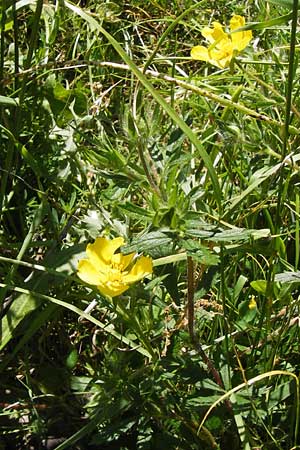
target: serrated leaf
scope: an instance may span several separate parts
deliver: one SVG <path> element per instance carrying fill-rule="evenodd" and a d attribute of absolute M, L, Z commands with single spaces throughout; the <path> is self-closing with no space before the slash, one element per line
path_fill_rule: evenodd
<path fill-rule="evenodd" d="M 228 230 L 218 233 L 215 234 L 211 240 L 216 242 L 225 241 L 247 241 L 250 239 L 259 239 L 267 237 L 270 235 L 270 230 L 268 229 L 255 230 L 251 229 L 235 229 L 231 230 Z"/>
<path fill-rule="evenodd" d="M 139 237 L 133 239 L 130 245 L 126 245 L 121 248 L 123 253 L 130 253 L 135 251 L 140 252 L 150 253 L 151 254 L 156 252 L 163 247 L 172 245 L 172 238 L 161 232 L 155 231 L 156 232 L 151 232 L 143 235 Z"/>
<path fill-rule="evenodd" d="M 194 229 L 190 229 L 186 230 L 186 234 L 192 236 L 212 241 L 213 242 L 223 242 L 244 241 L 248 241 L 251 239 L 255 240 L 268 237 L 270 236 L 270 230 L 268 229 L 254 230 L 256 229 L 244 229 L 234 228 L 234 229 L 222 231 L 216 230 L 218 231 L 210 231 L 199 229 L 200 230 Z"/>

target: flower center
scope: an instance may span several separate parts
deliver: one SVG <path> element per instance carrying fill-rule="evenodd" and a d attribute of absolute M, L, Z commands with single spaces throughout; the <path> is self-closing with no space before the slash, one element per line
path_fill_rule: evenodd
<path fill-rule="evenodd" d="M 112 261 L 110 265 L 111 269 L 112 270 L 116 270 L 122 272 L 124 269 L 124 267 L 122 263 Z"/>

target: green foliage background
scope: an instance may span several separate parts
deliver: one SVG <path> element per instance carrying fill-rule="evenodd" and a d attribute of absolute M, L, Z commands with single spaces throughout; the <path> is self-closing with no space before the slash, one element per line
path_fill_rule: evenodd
<path fill-rule="evenodd" d="M 80 1 L 2 0 L 0 14 L 1 43 L 0 48 L 0 271 L 1 336 L 0 355 L 0 449 L 11 449 L 205 449 L 299 449 L 299 208 L 299 128 L 298 1 L 174 1 L 118 2 Z M 154 263 L 154 276 L 134 286 L 121 297 L 109 300 L 79 281 L 75 270 L 88 242 L 101 235 L 126 238 L 125 254 L 134 251 L 152 256 Z M 189 58 L 192 46 L 202 43 L 201 29 L 216 20 L 227 25 L 233 13 L 243 15 L 254 36 L 250 44 L 225 71 Z M 95 309 L 84 311 L 92 303 Z"/>

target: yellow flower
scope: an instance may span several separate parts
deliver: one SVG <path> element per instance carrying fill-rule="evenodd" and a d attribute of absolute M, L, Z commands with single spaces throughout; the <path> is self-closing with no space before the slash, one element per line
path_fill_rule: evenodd
<path fill-rule="evenodd" d="M 198 60 L 206 61 L 222 69 L 228 66 L 234 54 L 243 50 L 249 43 L 252 38 L 252 34 L 251 30 L 235 32 L 233 31 L 245 25 L 245 18 L 235 14 L 230 21 L 230 33 L 224 32 L 222 25 L 218 22 L 213 22 L 213 28 L 205 27 L 201 33 L 211 45 L 208 48 L 200 45 L 192 48 L 191 53 L 191 58 Z"/>
<path fill-rule="evenodd" d="M 257 308 L 257 305 L 254 295 L 252 295 L 249 301 L 248 307 L 251 311 L 252 310 Z"/>
<path fill-rule="evenodd" d="M 134 263 L 135 252 L 124 256 L 122 253 L 115 253 L 124 243 L 124 239 L 120 237 L 110 240 L 103 237 L 98 237 L 93 244 L 88 244 L 86 249 L 87 259 L 80 260 L 78 264 L 78 275 L 80 279 L 89 284 L 96 286 L 102 294 L 112 297 L 120 295 L 130 287 L 130 284 L 137 282 L 152 272 L 152 259 L 149 257 L 142 256 Z"/>

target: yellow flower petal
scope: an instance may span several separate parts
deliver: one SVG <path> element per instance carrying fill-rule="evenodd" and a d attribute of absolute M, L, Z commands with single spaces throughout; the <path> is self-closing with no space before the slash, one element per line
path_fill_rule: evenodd
<path fill-rule="evenodd" d="M 191 49 L 191 58 L 198 60 L 206 61 L 220 68 L 223 68 L 228 66 L 232 57 L 232 47 L 230 42 L 229 47 L 227 42 L 227 46 L 224 46 L 224 49 L 212 49 L 210 52 L 205 46 L 197 46 Z"/>
<path fill-rule="evenodd" d="M 234 31 L 231 35 L 231 38 L 234 50 L 241 51 L 247 47 L 252 38 L 252 31 L 250 30 L 246 30 L 248 31 L 243 31 L 234 33 Z M 245 19 L 240 16 L 236 15 L 231 18 L 230 23 L 230 30 L 233 31 L 245 25 Z"/>
<path fill-rule="evenodd" d="M 126 285 L 121 283 L 115 282 L 110 282 L 112 283 L 101 284 L 97 286 L 98 289 L 103 295 L 113 297 L 120 295 L 126 291 L 129 287 L 129 285 Z"/>
<path fill-rule="evenodd" d="M 233 33 L 232 34 L 232 40 L 233 48 L 238 51 L 241 51 L 245 49 L 251 40 L 252 38 L 252 34 L 251 30 L 246 31 Z"/>
<path fill-rule="evenodd" d="M 199 45 L 194 47 L 193 47 L 191 51 L 191 57 L 196 60 L 207 61 L 209 61 L 210 57 L 209 59 L 208 49 L 206 47 Z"/>
<path fill-rule="evenodd" d="M 80 279 L 89 284 L 94 285 L 98 285 L 100 281 L 99 273 L 96 269 L 94 265 L 88 260 L 83 259 L 79 261 L 78 265 L 77 274 Z"/>
<path fill-rule="evenodd" d="M 112 257 L 116 250 L 124 244 L 124 238 L 120 237 L 111 240 L 104 238 L 100 237 L 95 240 L 94 244 L 88 244 L 86 251 L 88 257 L 93 265 L 99 270 L 106 269 L 109 264 L 111 263 Z"/>
<path fill-rule="evenodd" d="M 210 58 L 209 62 L 212 64 L 216 65 L 217 67 L 224 68 L 228 66 L 229 65 L 233 55 L 233 47 L 231 42 L 228 38 L 228 40 L 222 40 L 218 47 L 210 51 L 209 52 Z"/>
<path fill-rule="evenodd" d="M 201 32 L 202 36 L 206 38 L 211 44 L 215 43 L 215 41 L 219 41 L 223 39 L 223 38 L 227 38 L 227 36 L 223 29 L 222 25 L 218 22 L 213 22 L 213 29 L 206 27 L 205 26 Z"/>
<path fill-rule="evenodd" d="M 125 283 L 133 283 L 140 280 L 147 275 L 152 273 L 153 269 L 152 258 L 143 256 L 139 258 L 130 271 L 129 274 L 123 276 L 123 279 Z"/>
<path fill-rule="evenodd" d="M 127 254 L 129 255 L 124 255 L 121 253 L 116 253 L 118 254 L 114 254 L 112 258 L 112 264 L 115 265 L 119 266 L 120 270 L 122 271 L 126 269 L 129 266 L 133 259 L 135 255 L 135 253 Z"/>
<path fill-rule="evenodd" d="M 245 18 L 241 16 L 237 15 L 233 15 L 231 19 L 230 20 L 230 30 L 232 31 L 236 29 L 244 26 L 245 24 Z"/>

